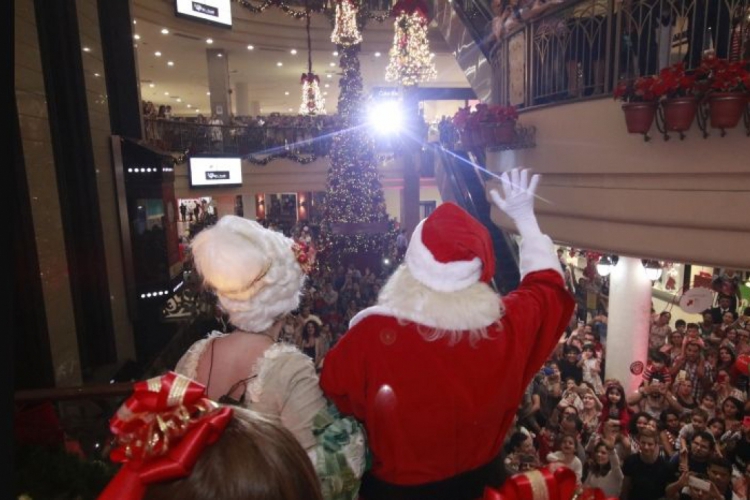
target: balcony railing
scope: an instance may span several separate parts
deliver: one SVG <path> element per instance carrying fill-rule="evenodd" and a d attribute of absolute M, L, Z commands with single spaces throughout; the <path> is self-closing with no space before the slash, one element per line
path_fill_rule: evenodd
<path fill-rule="evenodd" d="M 527 7 L 506 8 L 493 23 L 498 40 L 492 58 L 498 70 L 501 102 L 525 107 L 609 94 L 619 80 L 657 73 L 660 69 L 682 60 L 688 69 L 696 67 L 705 53 L 712 53 L 721 58 L 738 60 L 750 58 L 750 0 L 621 0 L 529 1 Z"/>
<path fill-rule="evenodd" d="M 189 150 L 193 153 L 219 153 L 236 154 L 241 156 L 252 155 L 263 156 L 287 151 L 299 154 L 326 156 L 330 150 L 333 134 L 341 129 L 337 125 L 320 122 L 307 126 L 244 125 L 234 126 L 212 125 L 190 121 L 148 118 L 144 120 L 146 141 L 162 150 L 169 151 L 184 151 Z"/>

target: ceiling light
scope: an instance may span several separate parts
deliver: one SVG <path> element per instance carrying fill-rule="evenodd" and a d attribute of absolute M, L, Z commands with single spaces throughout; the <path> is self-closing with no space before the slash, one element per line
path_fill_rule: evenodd
<path fill-rule="evenodd" d="M 182 102 L 181 98 L 177 98 L 177 100 L 176 98 L 177 102 Z"/>
<path fill-rule="evenodd" d="M 167 28 L 163 28 L 161 31 L 161 33 L 165 35 L 169 34 L 169 30 Z"/>
<path fill-rule="evenodd" d="M 329 88 L 331 86 L 329 84 L 325 84 L 324 86 L 325 88 Z"/>
<path fill-rule="evenodd" d="M 290 92 L 287 91 L 283 94 L 286 96 L 290 95 Z"/>
<path fill-rule="evenodd" d="M 200 109 L 196 108 L 195 111 L 197 113 L 201 112 L 200 111 Z"/>
<path fill-rule="evenodd" d="M 206 39 L 206 43 L 209 44 L 213 44 L 213 40 L 211 38 L 207 38 L 209 39 Z"/>
<path fill-rule="evenodd" d="M 134 37 L 135 40 L 140 40 L 141 37 L 139 36 L 141 35 L 135 34 Z"/>
<path fill-rule="evenodd" d="M 211 94 L 209 90 L 207 93 L 206 91 L 206 95 L 210 96 Z"/>
<path fill-rule="evenodd" d="M 297 50 L 295 49 L 291 49 L 290 52 L 292 55 L 296 55 L 297 54 Z"/>
<path fill-rule="evenodd" d="M 661 277 L 662 271 L 662 267 L 659 261 L 653 260 L 643 260 L 643 263 L 645 270 L 647 278 L 651 281 L 656 281 Z"/>
<path fill-rule="evenodd" d="M 288 108 L 288 111 L 291 112 L 294 110 L 292 108 Z"/>
<path fill-rule="evenodd" d="M 89 52 L 92 50 L 88 47 L 83 47 L 82 51 L 83 50 L 85 52 Z"/>
<path fill-rule="evenodd" d="M 157 57 L 161 57 L 162 53 L 159 51 L 157 51 L 153 54 Z"/>
<path fill-rule="evenodd" d="M 604 255 L 599 261 L 596 266 L 597 271 L 600 276 L 605 277 L 612 273 L 611 272 L 613 268 L 617 263 L 619 259 L 615 256 Z"/>
<path fill-rule="evenodd" d="M 254 47 L 253 45 L 249 45 L 248 44 L 247 49 L 252 51 L 253 49 L 254 51 Z"/>
<path fill-rule="evenodd" d="M 430 57 L 432 58 L 435 57 L 435 53 L 430 53 Z"/>
<path fill-rule="evenodd" d="M 282 67 L 283 65 L 283 63 L 282 62 L 278 62 L 276 63 L 277 67 Z"/>
<path fill-rule="evenodd" d="M 375 52 L 374 55 L 376 57 L 380 57 L 381 55 L 381 53 L 379 52 Z"/>
<path fill-rule="evenodd" d="M 339 55 L 338 51 L 334 51 L 333 54 L 333 56 L 337 56 Z"/>
<path fill-rule="evenodd" d="M 150 88 L 154 88 L 155 86 L 155 84 L 154 83 L 150 83 L 149 86 Z"/>
<path fill-rule="evenodd" d="M 327 74 L 326 77 L 330 79 L 331 77 L 332 79 L 332 75 L 331 74 Z"/>
<path fill-rule="evenodd" d="M 324 94 L 322 95 L 327 96 L 328 94 L 328 92 L 326 91 L 322 93 Z"/>
<path fill-rule="evenodd" d="M 190 108 L 193 106 L 191 104 L 187 104 L 187 107 Z"/>
<path fill-rule="evenodd" d="M 101 75 L 98 73 L 94 73 L 95 78 L 96 77 L 98 77 Z"/>
<path fill-rule="evenodd" d="M 169 61 L 167 62 L 168 66 L 174 66 L 174 62 L 173 61 Z"/>
<path fill-rule="evenodd" d="M 169 96 L 169 92 L 164 92 L 165 97 L 166 96 Z"/>
<path fill-rule="evenodd" d="M 136 20 L 133 20 L 133 24 L 137 24 Z"/>
<path fill-rule="evenodd" d="M 330 67 L 335 67 L 336 65 L 336 63 L 332 62 L 330 63 L 329 64 Z"/>
<path fill-rule="evenodd" d="M 218 57 L 220 58 L 224 56 L 223 55 L 222 53 L 218 53 L 217 56 Z"/>

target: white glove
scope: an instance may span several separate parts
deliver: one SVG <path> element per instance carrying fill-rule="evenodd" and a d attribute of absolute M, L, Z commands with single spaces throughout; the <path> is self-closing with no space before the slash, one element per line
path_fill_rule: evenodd
<path fill-rule="evenodd" d="M 490 194 L 495 204 L 513 220 L 521 236 L 530 236 L 541 233 L 534 212 L 534 206 L 535 192 L 540 178 L 538 174 L 533 175 L 529 183 L 528 178 L 528 169 L 512 169 L 509 176 L 507 171 L 500 176 L 505 197 L 501 197 L 497 190 L 491 190 Z"/>

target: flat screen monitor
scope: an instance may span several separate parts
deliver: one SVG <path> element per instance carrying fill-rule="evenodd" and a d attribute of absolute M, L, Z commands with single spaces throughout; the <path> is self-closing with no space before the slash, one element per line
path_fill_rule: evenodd
<path fill-rule="evenodd" d="M 189 158 L 189 169 L 190 183 L 191 187 L 228 186 L 242 186 L 242 177 L 241 158 L 237 157 L 203 156 L 194 156 Z"/>
<path fill-rule="evenodd" d="M 176 12 L 177 16 L 193 19 L 223 27 L 231 28 L 232 21 L 230 0 L 176 0 Z"/>

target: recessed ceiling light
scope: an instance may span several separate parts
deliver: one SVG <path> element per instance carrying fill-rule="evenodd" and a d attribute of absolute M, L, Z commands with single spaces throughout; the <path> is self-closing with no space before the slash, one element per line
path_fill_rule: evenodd
<path fill-rule="evenodd" d="M 135 40 L 140 40 L 141 37 L 139 36 L 141 35 L 135 34 L 134 37 Z"/>
<path fill-rule="evenodd" d="M 133 20 L 133 24 L 137 24 L 136 20 Z"/>
<path fill-rule="evenodd" d="M 206 43 L 208 44 L 212 44 L 213 42 L 214 41 L 210 38 L 208 38 L 207 40 L 206 38 Z"/>
<path fill-rule="evenodd" d="M 331 77 L 332 79 L 332 75 L 331 74 L 327 74 L 326 77 L 330 79 Z"/>
<path fill-rule="evenodd" d="M 380 57 L 381 55 L 381 53 L 379 52 L 375 52 L 374 55 L 376 57 Z"/>
<path fill-rule="evenodd" d="M 337 56 L 339 55 L 338 51 L 334 51 L 333 54 L 333 56 Z"/>
<path fill-rule="evenodd" d="M 210 96 L 211 94 L 209 90 L 207 93 L 206 91 L 206 95 Z"/>
<path fill-rule="evenodd" d="M 291 49 L 290 52 L 292 55 L 296 55 L 297 54 L 297 50 L 295 49 Z"/>
<path fill-rule="evenodd" d="M 176 98 L 177 102 L 182 102 L 181 98 L 177 98 L 177 100 Z"/>
<path fill-rule="evenodd" d="M 288 111 L 291 112 L 294 110 L 292 108 L 288 108 Z"/>
<path fill-rule="evenodd" d="M 166 96 L 169 96 L 169 92 L 164 92 L 165 97 Z"/>
<path fill-rule="evenodd" d="M 98 73 L 94 73 L 95 78 L 96 77 L 98 77 L 101 75 Z"/>
<path fill-rule="evenodd" d="M 154 88 L 155 86 L 155 84 L 154 83 L 150 83 L 149 86 L 150 88 Z"/>
<path fill-rule="evenodd" d="M 249 50 L 254 50 L 254 46 L 252 45 L 248 45 L 247 48 Z"/>
<path fill-rule="evenodd" d="M 330 85 L 326 83 L 324 86 L 325 88 L 329 88 L 330 86 Z"/>
<path fill-rule="evenodd" d="M 88 47 L 83 47 L 82 51 L 83 50 L 85 52 L 89 52 L 92 50 Z"/>
<path fill-rule="evenodd" d="M 193 106 L 191 104 L 187 104 L 187 107 L 190 108 Z"/>
<path fill-rule="evenodd" d="M 329 64 L 330 67 L 335 67 L 336 65 L 336 63 L 332 62 L 330 63 Z"/>
<path fill-rule="evenodd" d="M 222 53 L 218 53 L 217 56 L 218 57 L 220 58 L 224 56 L 223 55 Z"/>
<path fill-rule="evenodd" d="M 157 51 L 153 54 L 157 57 L 161 57 L 162 53 L 159 51 Z"/>
<path fill-rule="evenodd" d="M 168 66 L 174 66 L 174 62 L 173 61 L 169 61 L 167 62 Z"/>
<path fill-rule="evenodd" d="M 328 92 L 326 91 L 322 93 L 324 94 L 322 95 L 327 96 L 328 94 Z"/>
<path fill-rule="evenodd" d="M 163 28 L 161 31 L 161 33 L 166 35 L 169 34 L 169 30 L 167 28 Z"/>
<path fill-rule="evenodd" d="M 283 63 L 279 61 L 279 62 L 276 63 L 277 67 L 282 67 L 283 65 Z"/>
<path fill-rule="evenodd" d="M 287 90 L 284 94 L 287 96 L 290 94 Z"/>
<path fill-rule="evenodd" d="M 435 53 L 430 53 L 430 57 L 435 57 Z"/>
<path fill-rule="evenodd" d="M 200 109 L 196 108 L 195 111 L 197 113 L 201 112 L 200 111 Z"/>

